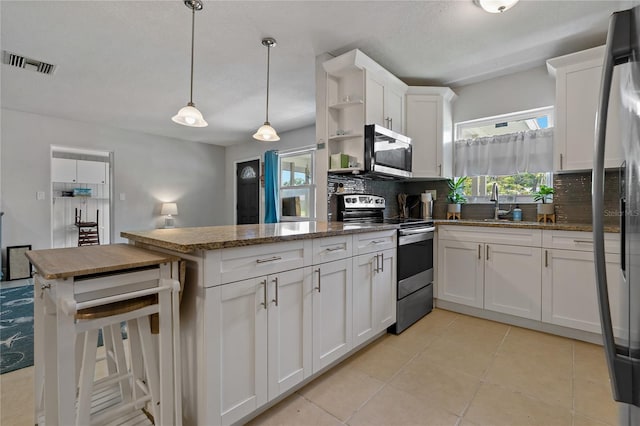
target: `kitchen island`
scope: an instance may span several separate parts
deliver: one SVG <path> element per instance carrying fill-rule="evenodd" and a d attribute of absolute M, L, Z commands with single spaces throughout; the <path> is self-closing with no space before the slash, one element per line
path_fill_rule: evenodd
<path fill-rule="evenodd" d="M 135 232 L 121 232 L 121 236 L 138 245 L 178 255 L 187 262 L 186 282 L 181 306 L 183 405 L 184 425 L 228 424 L 244 422 L 274 404 L 381 335 L 396 321 L 396 225 L 375 224 L 365 225 L 348 225 L 337 222 L 289 222 L 291 223 L 164 229 Z"/>

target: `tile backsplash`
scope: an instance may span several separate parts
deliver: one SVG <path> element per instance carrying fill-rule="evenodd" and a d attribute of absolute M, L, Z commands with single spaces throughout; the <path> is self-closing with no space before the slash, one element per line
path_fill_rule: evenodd
<path fill-rule="evenodd" d="M 328 174 L 328 204 L 329 220 L 336 220 L 337 210 L 337 204 L 335 194 L 341 183 L 345 193 L 370 193 L 382 196 L 386 199 L 385 217 L 398 217 L 397 193 L 419 194 L 428 189 L 437 191 L 437 196 L 434 202 L 433 214 L 435 219 L 445 219 L 447 208 L 446 196 L 448 192 L 447 179 L 440 179 L 425 181 L 410 181 L 376 180 L 361 176 Z M 554 186 L 555 192 L 554 199 L 557 223 L 590 223 L 592 219 L 591 192 L 591 171 L 583 172 L 554 174 Z M 616 168 L 605 172 L 604 225 L 618 225 L 619 172 Z M 462 205 L 462 217 L 466 219 L 481 219 L 493 217 L 493 203 L 481 203 Z M 537 210 L 536 204 L 520 204 L 523 214 L 522 221 L 535 221 Z M 510 204 L 501 204 L 501 208 L 507 210 L 514 206 Z"/>

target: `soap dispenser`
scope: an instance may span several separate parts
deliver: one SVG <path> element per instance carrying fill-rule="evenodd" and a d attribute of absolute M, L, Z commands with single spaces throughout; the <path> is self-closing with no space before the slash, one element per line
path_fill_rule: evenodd
<path fill-rule="evenodd" d="M 513 211 L 513 220 L 516 221 L 522 221 L 522 211 L 519 206 L 517 204 Z"/>

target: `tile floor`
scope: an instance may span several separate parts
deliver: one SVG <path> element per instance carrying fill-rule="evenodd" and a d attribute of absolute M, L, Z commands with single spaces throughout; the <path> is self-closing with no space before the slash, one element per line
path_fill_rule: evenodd
<path fill-rule="evenodd" d="M 437 309 L 399 336 L 386 335 L 253 420 L 250 425 L 454 425 L 460 426 L 505 425 L 557 425 L 562 426 L 617 425 L 617 409 L 611 397 L 607 371 L 601 347 Z M 1 425 L 32 425 L 32 367 L 0 376 L 1 398 Z"/>

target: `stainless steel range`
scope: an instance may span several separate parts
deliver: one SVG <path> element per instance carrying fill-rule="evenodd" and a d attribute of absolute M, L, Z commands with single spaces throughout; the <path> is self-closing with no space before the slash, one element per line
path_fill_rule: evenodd
<path fill-rule="evenodd" d="M 433 246 L 434 228 L 433 221 L 420 219 L 384 219 L 385 199 L 379 196 L 368 194 L 338 194 L 338 220 L 348 223 L 390 223 L 399 225 L 398 233 L 397 262 L 397 322 L 387 330 L 396 334 L 400 333 L 432 310 L 433 306 Z"/>

